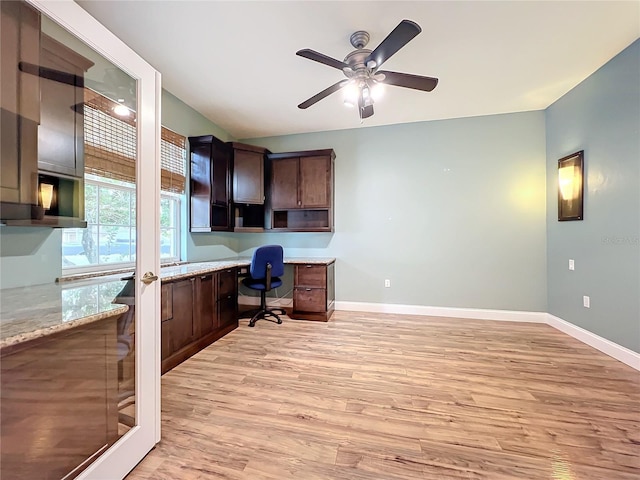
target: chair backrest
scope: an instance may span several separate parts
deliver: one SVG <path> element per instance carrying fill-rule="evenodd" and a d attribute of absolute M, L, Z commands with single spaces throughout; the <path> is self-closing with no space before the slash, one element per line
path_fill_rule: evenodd
<path fill-rule="evenodd" d="M 266 279 L 267 263 L 271 264 L 272 267 L 271 272 L 271 277 L 279 277 L 284 275 L 283 248 L 279 245 L 268 245 L 259 247 L 254 251 L 250 268 L 250 274 L 253 279 Z"/>

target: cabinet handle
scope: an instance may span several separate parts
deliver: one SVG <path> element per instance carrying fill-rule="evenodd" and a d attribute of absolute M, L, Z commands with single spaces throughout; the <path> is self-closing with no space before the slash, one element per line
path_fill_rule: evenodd
<path fill-rule="evenodd" d="M 232 297 L 232 295 L 230 295 L 226 298 L 229 299 L 233 298 Z"/>
<path fill-rule="evenodd" d="M 196 281 L 195 280 L 195 277 L 191 277 L 189 280 L 192 282 Z"/>
<path fill-rule="evenodd" d="M 312 268 L 312 265 L 305 265 L 305 268 Z"/>
<path fill-rule="evenodd" d="M 312 289 L 311 288 L 307 288 L 304 290 L 308 291 L 312 291 Z"/>
<path fill-rule="evenodd" d="M 298 201 L 298 205 L 301 206 L 301 201 Z"/>
<path fill-rule="evenodd" d="M 206 275 L 199 277 L 203 280 L 204 280 L 210 277 L 210 275 Z"/>

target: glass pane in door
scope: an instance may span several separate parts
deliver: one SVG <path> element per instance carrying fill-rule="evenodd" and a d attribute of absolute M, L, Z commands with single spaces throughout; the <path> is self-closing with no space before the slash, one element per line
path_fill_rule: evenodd
<path fill-rule="evenodd" d="M 1 1 L 2 149 L 0 179 L 0 436 L 0 479 L 74 478 L 136 425 L 136 351 L 135 312 L 136 209 L 137 81 L 26 2 Z"/>

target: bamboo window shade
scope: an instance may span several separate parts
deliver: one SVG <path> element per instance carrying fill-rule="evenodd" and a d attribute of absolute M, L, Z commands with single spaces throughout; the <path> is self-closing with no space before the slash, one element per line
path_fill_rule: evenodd
<path fill-rule="evenodd" d="M 135 112 L 126 118 L 117 116 L 112 110 L 119 104 L 90 89 L 85 88 L 84 119 L 84 135 L 85 173 L 132 183 L 136 183 L 136 145 L 137 147 Z M 181 194 L 185 193 L 186 149 L 186 138 L 162 126 L 161 131 L 161 190 Z"/>

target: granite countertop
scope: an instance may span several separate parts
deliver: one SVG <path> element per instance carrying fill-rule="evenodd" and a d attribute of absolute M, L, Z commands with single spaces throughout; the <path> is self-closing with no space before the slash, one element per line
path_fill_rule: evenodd
<path fill-rule="evenodd" d="M 162 268 L 160 276 L 161 281 L 175 280 L 188 277 L 212 272 L 234 267 L 246 267 L 250 265 L 251 261 L 251 257 L 240 257 L 235 259 L 205 262 L 198 262 L 172 266 Z M 309 264 L 328 265 L 335 262 L 335 258 L 290 257 L 284 259 L 284 264 Z"/>
<path fill-rule="evenodd" d="M 121 280 L 105 279 L 98 281 L 89 281 L 61 284 L 57 283 L 0 290 L 0 348 L 6 347 L 106 318 L 120 315 L 128 310 L 128 305 L 111 303 L 127 282 Z"/>
<path fill-rule="evenodd" d="M 128 310 L 127 304 L 112 303 L 126 284 L 127 272 L 106 276 L 83 275 L 57 283 L 0 290 L 0 348 L 6 347 L 113 316 L 119 316 Z M 233 259 L 207 262 L 195 262 L 161 267 L 160 280 L 164 282 L 217 271 L 229 268 L 250 266 L 251 257 L 241 257 Z M 292 257 L 284 259 L 286 264 L 309 264 L 328 265 L 335 262 L 335 258 L 314 258 Z"/>

